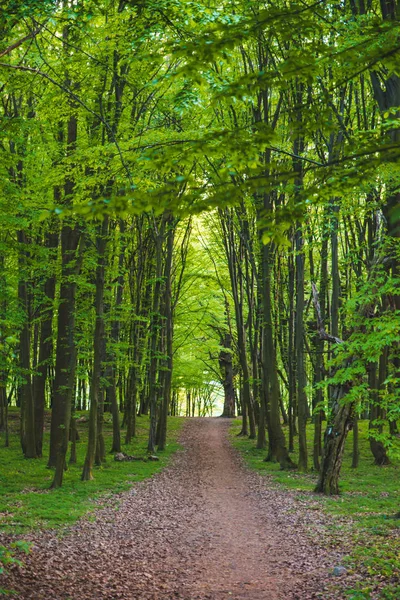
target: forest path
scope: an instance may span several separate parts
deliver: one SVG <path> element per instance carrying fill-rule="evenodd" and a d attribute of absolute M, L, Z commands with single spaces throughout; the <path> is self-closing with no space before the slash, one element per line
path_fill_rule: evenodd
<path fill-rule="evenodd" d="M 337 563 L 338 557 L 321 548 L 306 535 L 307 529 L 316 535 L 325 529 L 324 517 L 313 505 L 312 496 L 303 501 L 295 494 L 287 493 L 245 468 L 228 441 L 229 419 L 190 419 L 185 425 L 182 436 L 184 451 L 177 454 L 170 466 L 152 479 L 137 485 L 96 512 L 96 520 L 82 520 L 60 539 L 54 532 L 47 532 L 34 540 L 34 550 L 27 560 L 24 569 L 15 568 L 6 584 L 19 592 L 14 597 L 25 600 L 81 600 L 232 599 L 264 600 L 328 598 L 332 596 L 322 590 L 330 567 Z"/>

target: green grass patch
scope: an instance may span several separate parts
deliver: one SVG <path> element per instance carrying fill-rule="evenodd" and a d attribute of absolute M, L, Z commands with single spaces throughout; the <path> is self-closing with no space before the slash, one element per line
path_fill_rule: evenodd
<path fill-rule="evenodd" d="M 347 591 L 346 598 L 353 600 L 375 598 L 378 585 L 380 597 L 387 600 L 398 600 L 400 596 L 400 520 L 391 518 L 400 511 L 400 464 L 395 462 L 382 468 L 374 465 L 368 439 L 368 421 L 359 421 L 359 440 L 360 456 L 358 469 L 351 468 L 352 456 L 353 435 L 350 431 L 346 444 L 340 482 L 341 494 L 336 497 L 313 496 L 313 501 L 317 501 L 328 514 L 346 519 L 352 537 L 353 549 L 350 556 L 346 558 L 346 566 L 364 574 L 368 583 Z M 314 489 L 318 474 L 311 470 L 307 473 L 292 471 L 281 471 L 278 464 L 264 462 L 266 451 L 256 449 L 254 440 L 237 436 L 242 425 L 239 419 L 234 421 L 230 432 L 233 446 L 238 449 L 249 466 L 260 473 L 270 476 L 276 482 L 287 488 L 309 493 Z M 313 428 L 310 424 L 307 429 L 307 439 L 309 456 L 312 462 L 312 448 Z M 295 458 L 299 450 L 295 447 Z"/>
<path fill-rule="evenodd" d="M 56 490 L 49 490 L 53 475 L 53 470 L 46 467 L 48 457 L 49 433 L 45 432 L 43 459 L 25 459 L 22 454 L 17 433 L 10 434 L 10 448 L 0 447 L 0 529 L 7 533 L 23 534 L 34 529 L 52 528 L 71 525 L 88 512 L 94 509 L 96 500 L 105 499 L 126 490 L 135 483 L 152 476 L 167 464 L 171 456 L 179 447 L 177 440 L 184 418 L 170 417 L 168 421 L 168 443 L 165 451 L 159 454 L 160 461 L 149 461 L 115 462 L 113 454 L 107 454 L 107 462 L 100 467 L 94 467 L 94 480 L 85 482 L 80 480 L 86 450 L 87 434 L 87 423 L 78 423 L 80 440 L 77 444 L 77 463 L 69 465 L 64 477 L 63 487 Z M 138 417 L 137 422 L 137 435 L 130 445 L 123 445 L 123 452 L 140 456 L 146 456 L 149 417 Z M 112 431 L 111 418 L 107 413 L 105 417 L 104 432 L 106 448 L 111 448 Z M 11 430 L 17 430 L 17 414 L 11 415 Z"/>

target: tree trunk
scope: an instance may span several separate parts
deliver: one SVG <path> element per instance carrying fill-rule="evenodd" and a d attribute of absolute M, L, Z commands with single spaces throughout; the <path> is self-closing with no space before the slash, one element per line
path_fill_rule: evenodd
<path fill-rule="evenodd" d="M 62 259 L 61 280 L 58 315 L 58 324 L 53 404 L 50 437 L 50 453 L 48 466 L 56 468 L 51 488 L 61 487 L 62 483 L 64 470 L 66 466 L 66 455 L 68 447 L 71 415 L 72 399 L 75 381 L 76 360 L 75 331 L 75 302 L 76 278 L 80 269 L 80 262 L 77 257 L 78 247 L 82 235 L 79 227 L 66 224 L 62 227 L 61 238 L 61 247 Z"/>
<path fill-rule="evenodd" d="M 315 492 L 327 495 L 337 495 L 339 492 L 339 479 L 342 463 L 346 438 L 349 431 L 353 423 L 354 414 L 353 416 L 354 407 L 353 403 L 341 403 L 342 398 L 346 395 L 349 390 L 349 386 L 346 384 L 334 387 L 332 399 L 336 408 L 336 413 L 332 425 L 328 426 L 325 434 L 324 447 L 321 468 L 318 481 Z"/>
<path fill-rule="evenodd" d="M 53 350 L 53 330 L 54 304 L 56 281 L 55 274 L 51 274 L 46 280 L 44 287 L 44 299 L 42 309 L 42 318 L 40 334 L 39 353 L 39 359 L 33 384 L 34 396 L 35 424 L 35 438 L 37 455 L 41 457 L 42 453 L 45 403 L 46 401 L 45 394 L 46 382 Z M 56 224 L 52 222 L 51 227 L 56 229 L 46 233 L 45 245 L 53 255 L 56 251 L 58 244 L 59 235 Z M 54 256 L 49 257 L 54 260 Z"/>
<path fill-rule="evenodd" d="M 322 224 L 323 233 L 321 249 L 320 284 L 320 312 L 321 324 L 325 326 L 326 310 L 326 296 L 328 276 L 328 239 L 327 228 L 325 225 L 328 215 L 324 212 Z M 323 406 L 324 398 L 323 390 L 318 386 L 324 379 L 324 341 L 320 335 L 315 334 L 315 361 L 314 382 L 317 387 L 316 391 L 315 402 L 316 407 Z M 320 408 L 314 413 L 314 430 L 313 453 L 313 464 L 316 471 L 320 471 L 320 458 L 322 454 L 322 446 L 321 441 L 323 410 Z"/>
<path fill-rule="evenodd" d="M 118 264 L 118 275 L 116 284 L 115 303 L 114 307 L 115 315 L 111 325 L 111 343 L 114 347 L 118 344 L 120 336 L 120 318 L 119 311 L 121 307 L 123 299 L 124 274 L 123 269 L 126 248 L 125 231 L 125 224 L 122 218 L 119 222 L 120 240 L 120 248 Z M 115 349 L 112 348 L 109 357 L 110 361 L 107 393 L 112 415 L 113 433 L 111 452 L 121 452 L 121 437 L 119 411 L 116 392 L 117 388 L 116 379 L 117 375 L 116 356 Z"/>
<path fill-rule="evenodd" d="M 296 383 L 295 354 L 294 331 L 294 309 L 295 287 L 295 271 L 293 258 L 289 254 L 288 263 L 288 272 L 289 286 L 288 290 L 289 296 L 288 335 L 288 387 L 289 401 L 288 405 L 289 435 L 289 452 L 294 452 L 294 439 L 296 432 L 296 410 L 297 406 L 296 397 Z"/>
<path fill-rule="evenodd" d="M 165 266 L 164 274 L 165 284 L 165 296 L 164 309 L 165 324 L 166 366 L 166 370 L 164 374 L 163 389 L 163 397 L 160 418 L 160 424 L 158 442 L 158 451 L 165 451 L 167 435 L 167 420 L 168 410 L 171 400 L 171 390 L 173 363 L 173 320 L 172 297 L 172 267 L 175 226 L 174 220 L 171 216 L 167 221 L 167 236 Z"/>
<path fill-rule="evenodd" d="M 286 445 L 285 438 L 280 420 L 279 395 L 279 384 L 276 363 L 275 349 L 273 339 L 273 327 L 272 322 L 271 299 L 270 258 L 270 250 L 271 248 L 270 243 L 263 245 L 262 249 L 263 317 L 263 325 L 262 329 L 263 341 L 263 354 L 262 358 L 263 378 L 263 383 L 267 401 L 266 421 L 267 420 L 269 448 L 266 461 L 278 461 L 282 469 L 294 468 L 295 466 L 289 455 Z M 266 206 L 269 206 L 269 200 L 266 198 Z"/>
<path fill-rule="evenodd" d="M 379 383 L 377 373 L 378 365 L 375 363 L 370 363 L 368 370 L 368 381 L 370 392 L 370 409 L 369 432 L 369 438 L 370 448 L 374 458 L 374 464 L 380 466 L 386 465 L 390 463 L 384 444 L 378 437 L 382 432 L 382 426 L 379 422 L 382 417 L 382 413 L 380 405 L 379 389 L 380 385 L 386 378 L 386 369 L 387 349 L 380 358 L 379 371 Z"/>
<path fill-rule="evenodd" d="M 99 412 L 101 377 L 104 346 L 104 285 L 105 263 L 105 254 L 107 242 L 108 230 L 108 217 L 105 216 L 96 236 L 97 256 L 95 306 L 95 320 L 93 366 L 91 389 L 88 443 L 86 456 L 81 479 L 85 481 L 93 479 L 93 467 L 95 462 L 97 445 L 100 444 L 97 460 L 101 463 L 101 459 L 104 454 L 104 442 L 98 439 L 98 419 L 103 417 L 101 408 L 99 417 Z"/>
<path fill-rule="evenodd" d="M 343 403 L 342 400 L 347 394 L 350 388 L 351 383 L 344 383 L 333 387 L 331 399 L 331 422 L 328 426 L 325 433 L 324 446 L 322 461 L 318 482 L 315 491 L 327 495 L 335 495 L 339 493 L 339 481 L 340 471 L 343 459 L 344 447 L 348 432 L 352 425 L 354 417 L 355 402 L 351 402 Z M 343 343 L 341 339 L 332 335 L 326 333 L 322 319 L 317 289 L 314 283 L 312 285 L 314 306 L 317 320 L 317 328 L 321 338 L 334 343 L 339 344 Z"/>
<path fill-rule="evenodd" d="M 148 451 L 154 454 L 156 446 L 157 418 L 157 365 L 158 363 L 157 350 L 160 337 L 160 308 L 161 294 L 162 272 L 162 251 L 166 218 L 165 213 L 155 230 L 156 242 L 156 280 L 154 288 L 151 325 L 150 329 L 151 333 L 150 350 L 149 387 L 150 428 L 149 428 Z"/>
<path fill-rule="evenodd" d="M 221 350 L 218 358 L 221 372 L 223 377 L 224 397 L 224 404 L 222 417 L 233 418 L 235 417 L 235 397 L 234 380 L 232 358 L 232 340 L 230 332 L 227 331 L 220 343 L 221 345 Z"/>
<path fill-rule="evenodd" d="M 19 280 L 18 293 L 21 308 L 24 312 L 24 322 L 20 334 L 20 363 L 23 379 L 21 399 L 21 445 L 26 458 L 37 458 L 35 438 L 35 417 L 34 410 L 30 353 L 31 355 L 30 331 L 26 267 L 26 249 L 27 241 L 24 231 L 18 231 L 18 240 L 20 244 L 20 260 L 21 274 L 24 278 Z"/>
<path fill-rule="evenodd" d="M 78 435 L 76 423 L 76 419 L 74 414 L 71 414 L 70 433 L 70 439 L 71 443 L 70 456 L 69 463 L 72 464 L 76 464 L 77 460 L 76 447 L 76 443 L 78 439 Z"/>
<path fill-rule="evenodd" d="M 220 210 L 220 217 L 223 234 L 223 240 L 228 266 L 234 304 L 237 333 L 237 343 L 239 359 L 242 375 L 243 415 L 247 412 L 249 423 L 249 439 L 256 439 L 256 430 L 253 403 L 251 395 L 250 376 L 247 354 L 246 333 L 244 324 L 243 307 L 243 278 L 241 262 L 238 252 L 241 254 L 241 241 L 239 244 L 239 250 L 236 245 L 233 222 L 233 214 L 227 209 L 224 211 Z M 245 435 L 244 429 L 242 427 L 242 434 Z"/>
<path fill-rule="evenodd" d="M 353 442 L 352 459 L 352 463 L 351 467 L 355 469 L 356 468 L 358 468 L 359 460 L 359 435 L 358 418 L 357 414 L 355 414 L 353 420 Z"/>
<path fill-rule="evenodd" d="M 304 308 L 304 265 L 303 240 L 300 225 L 298 222 L 296 233 L 296 304 L 295 331 L 296 363 L 297 385 L 298 413 L 299 449 L 299 463 L 298 467 L 300 471 L 306 471 L 308 466 L 307 453 L 306 426 L 307 422 L 307 398 L 305 389 L 306 385 L 306 377 L 304 355 L 304 324 L 303 320 Z"/>

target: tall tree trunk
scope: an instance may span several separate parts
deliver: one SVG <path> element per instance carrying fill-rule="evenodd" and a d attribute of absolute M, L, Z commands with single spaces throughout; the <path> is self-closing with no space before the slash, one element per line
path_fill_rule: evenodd
<path fill-rule="evenodd" d="M 306 385 L 306 377 L 304 355 L 304 264 L 303 239 L 300 225 L 298 222 L 296 232 L 296 300 L 295 335 L 297 386 L 298 411 L 299 449 L 299 463 L 298 467 L 300 471 L 306 471 L 308 466 L 307 455 L 306 425 L 307 421 L 307 398 L 305 389 Z"/>
<path fill-rule="evenodd" d="M 276 357 L 273 336 L 273 330 L 271 304 L 271 287 L 270 264 L 270 257 L 271 243 L 262 245 L 262 277 L 263 287 L 262 291 L 263 303 L 263 325 L 262 329 L 263 339 L 262 373 L 263 377 L 264 392 L 267 398 L 266 414 L 267 420 L 269 448 L 266 460 L 271 461 L 275 460 L 279 462 L 282 469 L 294 468 L 295 466 L 289 455 L 280 419 L 279 396 L 279 385 L 276 362 Z M 269 209 L 269 198 L 265 199 L 265 208 Z"/>
<path fill-rule="evenodd" d="M 19 280 L 18 293 L 21 308 L 24 312 L 24 320 L 20 335 L 20 363 L 23 379 L 21 399 L 21 445 L 26 458 L 37 458 L 35 438 L 35 419 L 33 399 L 32 379 L 31 370 L 31 354 L 30 331 L 28 298 L 26 264 L 26 249 L 27 241 L 24 231 L 18 231 L 18 240 L 20 244 L 20 258 L 21 274 L 24 278 Z"/>
<path fill-rule="evenodd" d="M 164 374 L 163 389 L 163 397 L 160 415 L 160 424 L 158 442 L 158 450 L 162 451 L 166 448 L 167 430 L 167 422 L 168 408 L 171 402 L 171 391 L 173 364 L 173 322 L 172 293 L 172 267 L 175 227 L 174 219 L 171 216 L 167 221 L 167 233 L 166 252 L 164 276 L 165 282 L 165 300 L 164 304 L 165 330 L 166 369 Z"/>
<path fill-rule="evenodd" d="M 46 280 L 44 286 L 44 299 L 42 309 L 42 318 L 40 334 L 39 353 L 39 358 L 33 385 L 34 395 L 35 425 L 35 438 L 37 455 L 41 457 L 42 453 L 44 421 L 44 416 L 46 397 L 46 382 L 53 350 L 53 331 L 54 303 L 56 284 L 56 277 L 53 272 Z M 58 246 L 59 233 L 56 224 L 51 223 L 52 231 L 47 232 L 45 238 L 45 246 L 48 248 L 49 252 L 54 254 Z M 50 257 L 54 260 L 54 256 Z"/>
<path fill-rule="evenodd" d="M 157 367 L 158 361 L 157 354 L 157 350 L 160 338 L 160 308 L 162 284 L 162 253 L 166 219 L 166 215 L 164 214 L 159 224 L 155 225 L 156 249 L 156 279 L 154 287 L 151 324 L 150 329 L 151 333 L 150 348 L 149 388 L 150 427 L 149 429 L 148 450 L 151 454 L 155 452 L 156 444 L 157 420 Z"/>
<path fill-rule="evenodd" d="M 233 214 L 228 209 L 224 211 L 220 211 L 220 216 L 223 233 L 224 246 L 227 259 L 235 311 L 237 334 L 237 342 L 239 359 L 242 375 L 243 413 L 247 412 L 250 427 L 249 434 L 249 439 L 255 439 L 256 435 L 255 418 L 251 395 L 250 376 L 247 353 L 246 335 L 244 322 L 243 307 L 243 281 L 242 268 L 236 245 L 233 222 Z M 242 434 L 245 435 L 244 429 L 242 426 Z"/>
<path fill-rule="evenodd" d="M 107 244 L 108 230 L 108 217 L 105 216 L 96 236 L 97 258 L 95 304 L 95 319 L 93 366 L 91 388 L 88 443 L 86 456 L 81 479 L 85 481 L 93 479 L 93 468 L 96 456 L 96 448 L 97 444 L 102 444 L 102 440 L 98 438 L 98 432 L 99 406 L 101 390 L 101 383 L 102 363 L 104 359 L 104 286 L 105 264 L 105 253 Z M 97 457 L 99 462 L 101 462 L 101 453 L 104 457 L 104 449 L 100 448 Z M 101 419 L 103 418 L 102 411 L 100 410 Z"/>
<path fill-rule="evenodd" d="M 53 404 L 50 437 L 50 453 L 48 466 L 56 468 L 51 488 L 61 488 L 64 470 L 66 466 L 66 455 L 68 447 L 73 392 L 75 383 L 76 359 L 75 330 L 75 308 L 76 278 L 80 269 L 80 259 L 77 255 L 82 234 L 78 225 L 63 224 L 61 235 L 61 249 L 62 257 L 61 282 L 59 299 L 57 340 Z"/>
<path fill-rule="evenodd" d="M 50 451 L 48 465 L 55 468 L 54 477 L 50 488 L 61 488 L 66 464 L 66 457 L 70 435 L 70 426 L 73 394 L 75 389 L 76 356 L 75 327 L 76 279 L 80 271 L 82 255 L 79 251 L 82 240 L 82 229 L 73 217 L 66 217 L 63 223 L 61 231 L 61 280 L 59 298 L 56 357 L 50 440 Z M 76 102 L 70 99 L 70 113 L 67 124 L 66 149 L 66 154 L 68 158 L 72 157 L 76 149 L 78 130 L 78 123 Z M 64 185 L 64 206 L 68 208 L 72 206 L 75 187 L 75 179 L 68 173 Z M 62 30 L 64 57 L 68 56 L 69 50 L 70 27 L 68 23 Z M 66 82 L 69 87 L 74 85 L 66 72 Z M 64 136 L 59 132 L 60 140 Z"/>
<path fill-rule="evenodd" d="M 343 403 L 342 399 L 346 396 L 350 389 L 351 383 L 345 383 L 334 385 L 331 400 L 331 422 L 329 423 L 325 433 L 324 445 L 321 468 L 315 492 L 327 495 L 335 495 L 339 493 L 339 478 L 343 458 L 345 442 L 349 431 L 353 424 L 355 404 L 354 402 Z M 341 344 L 342 340 L 326 333 L 322 319 L 317 289 L 313 282 L 313 299 L 317 322 L 317 327 L 320 337 L 336 344 Z"/>
<path fill-rule="evenodd" d="M 224 403 L 222 417 L 232 418 L 235 417 L 235 398 L 234 379 L 232 359 L 232 341 L 230 332 L 226 331 L 220 342 L 221 348 L 218 359 L 222 375 L 224 391 Z"/>
<path fill-rule="evenodd" d="M 325 222 L 328 215 L 324 213 L 322 226 L 323 232 L 321 251 L 320 280 L 320 312 L 322 325 L 325 326 L 326 310 L 326 296 L 328 276 L 328 237 L 325 225 Z M 318 333 L 315 337 L 315 367 L 314 380 L 317 388 L 315 401 L 316 405 L 320 407 L 323 405 L 324 397 L 323 391 L 319 385 L 324 380 L 324 340 Z M 314 415 L 315 420 L 314 425 L 313 460 L 314 469 L 319 472 L 320 466 L 320 458 L 322 454 L 321 440 L 323 411 L 319 408 Z"/>
<path fill-rule="evenodd" d="M 359 421 L 357 414 L 354 415 L 353 424 L 353 440 L 352 459 L 352 463 L 351 467 L 355 469 L 356 468 L 358 468 L 359 460 L 359 432 L 358 419 Z"/>
<path fill-rule="evenodd" d="M 296 434 L 296 417 L 297 413 L 296 390 L 296 372 L 294 324 L 294 310 L 295 288 L 295 272 L 294 261 L 291 255 L 289 255 L 288 268 L 288 291 L 289 295 L 288 324 L 288 386 L 289 401 L 288 405 L 289 435 L 289 452 L 294 452 L 294 438 Z"/>
<path fill-rule="evenodd" d="M 121 218 L 119 222 L 120 241 L 120 245 L 118 265 L 118 275 L 116 284 L 115 303 L 114 310 L 115 316 L 111 324 L 111 343 L 114 347 L 118 344 L 120 336 L 120 317 L 119 312 L 122 305 L 123 297 L 124 276 L 123 269 L 126 248 L 125 231 L 125 223 Z M 116 381 L 117 375 L 116 354 L 113 348 L 110 354 L 110 362 L 107 393 L 111 408 L 113 427 L 113 434 L 111 452 L 121 452 L 121 438 L 119 414 L 119 410 L 116 391 L 117 387 Z"/>

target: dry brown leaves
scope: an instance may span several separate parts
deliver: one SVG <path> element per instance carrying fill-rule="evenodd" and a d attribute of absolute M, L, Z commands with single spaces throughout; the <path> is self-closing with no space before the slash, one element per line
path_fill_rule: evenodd
<path fill-rule="evenodd" d="M 340 563 L 341 548 L 328 549 L 317 541 L 326 537 L 331 523 L 313 502 L 312 497 L 305 499 L 294 492 L 286 492 L 245 468 L 227 440 L 228 419 L 195 419 L 187 422 L 182 437 L 185 450 L 177 454 L 171 466 L 150 480 L 138 484 L 129 492 L 117 496 L 96 512 L 96 521 L 82 520 L 61 538 L 59 532 L 43 532 L 29 537 L 35 545 L 23 568 L 15 567 L 1 585 L 16 590 L 15 598 L 22 600 L 142 600 L 175 599 L 184 600 L 227 599 L 310 600 L 314 598 L 342 598 L 341 591 L 327 591 L 327 585 L 333 580 L 328 575 L 334 565 Z"/>

